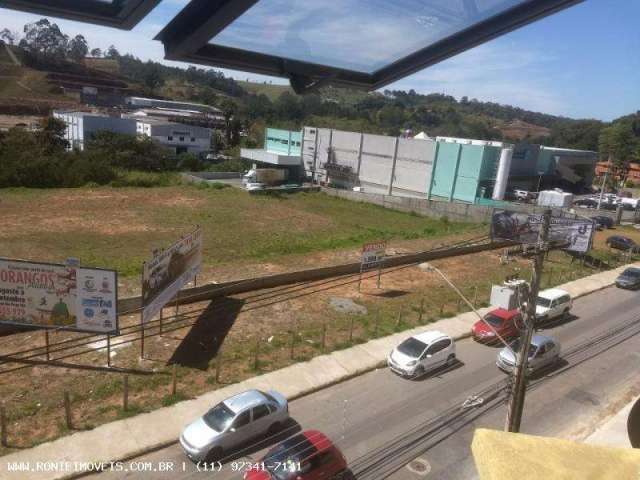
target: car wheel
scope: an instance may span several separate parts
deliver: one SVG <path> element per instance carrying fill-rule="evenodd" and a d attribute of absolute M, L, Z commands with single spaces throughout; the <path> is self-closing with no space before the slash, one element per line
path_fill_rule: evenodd
<path fill-rule="evenodd" d="M 450 366 L 454 364 L 456 360 L 456 355 L 454 354 L 450 354 L 447 359 L 447 363 L 446 361 L 447 366 Z"/>
<path fill-rule="evenodd" d="M 418 378 L 423 375 L 425 374 L 425 370 L 424 366 L 418 366 L 415 371 L 413 377 L 414 378 Z"/>

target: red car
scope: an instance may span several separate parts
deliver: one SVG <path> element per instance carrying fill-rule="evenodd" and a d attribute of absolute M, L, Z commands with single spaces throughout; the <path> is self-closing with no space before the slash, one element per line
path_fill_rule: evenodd
<path fill-rule="evenodd" d="M 522 321 L 520 312 L 516 309 L 512 310 L 507 310 L 499 308 L 487 313 L 484 317 L 484 321 L 479 320 L 473 325 L 472 330 L 473 338 L 477 341 L 485 343 L 490 343 L 499 341 L 496 335 L 487 324 L 488 322 L 498 334 L 504 338 L 510 338 L 517 337 L 520 333 L 518 326 L 522 327 Z"/>
<path fill-rule="evenodd" d="M 284 441 L 270 450 L 263 459 L 258 462 L 255 467 L 244 474 L 244 480 L 303 480 L 346 479 L 350 477 L 345 458 L 335 445 L 321 432 L 314 430 L 309 430 L 300 433 Z"/>

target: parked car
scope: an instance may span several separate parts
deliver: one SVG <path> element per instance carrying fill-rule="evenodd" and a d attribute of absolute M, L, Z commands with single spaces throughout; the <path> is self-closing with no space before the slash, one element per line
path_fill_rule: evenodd
<path fill-rule="evenodd" d="M 583 198 L 577 200 L 573 202 L 573 206 L 577 207 L 590 208 L 597 208 L 599 202 L 595 200 L 590 198 Z"/>
<path fill-rule="evenodd" d="M 503 338 L 512 338 L 520 334 L 518 325 L 522 325 L 520 312 L 518 309 L 508 310 L 502 308 L 498 308 L 491 311 L 484 316 L 484 321 L 480 320 L 475 323 L 472 328 L 472 334 L 474 339 L 479 342 L 487 343 L 491 343 L 499 340 L 495 332 L 496 332 Z M 486 324 L 488 323 L 493 329 Z"/>
<path fill-rule="evenodd" d="M 560 343 L 550 337 L 541 335 L 534 335 L 531 342 L 529 350 L 526 373 L 531 373 L 537 370 L 550 366 L 558 361 L 560 354 Z M 519 353 L 521 346 L 521 339 L 517 339 L 510 344 L 511 349 L 505 347 L 498 353 L 496 364 L 500 370 L 510 373 L 515 367 L 516 360 L 513 352 Z"/>
<path fill-rule="evenodd" d="M 620 250 L 629 251 L 633 253 L 640 253 L 640 246 L 637 245 L 635 241 L 630 238 L 623 236 L 619 235 L 610 236 L 606 241 L 606 244 L 611 248 Z"/>
<path fill-rule="evenodd" d="M 536 303 L 536 322 L 543 323 L 555 319 L 558 317 L 568 314 L 572 307 L 572 299 L 568 292 L 561 289 L 553 288 L 539 292 Z"/>
<path fill-rule="evenodd" d="M 516 189 L 514 189 L 513 194 L 513 196 L 517 201 L 526 202 L 534 200 L 538 197 L 536 192 L 530 192 L 526 190 Z"/>
<path fill-rule="evenodd" d="M 186 427 L 180 437 L 180 442 L 185 452 L 189 458 L 196 462 L 222 458 L 227 453 L 248 441 L 262 436 L 275 434 L 289 418 L 287 399 L 276 391 L 263 392 L 258 390 L 249 390 L 229 398 L 210 409 L 206 414 Z"/>
<path fill-rule="evenodd" d="M 317 480 L 326 479 L 345 480 L 350 477 L 345 458 L 338 448 L 322 433 L 316 430 L 308 430 L 300 433 L 284 441 L 267 452 L 263 459 L 261 459 L 253 469 L 247 471 L 244 475 L 244 480 Z"/>
<path fill-rule="evenodd" d="M 389 354 L 387 361 L 388 365 L 392 371 L 402 376 L 409 377 L 417 377 L 429 371 L 442 366 L 453 364 L 456 358 L 454 341 L 450 336 L 438 331 L 429 331 L 411 337 L 405 340 Z"/>
<path fill-rule="evenodd" d="M 624 270 L 618 277 L 615 282 L 616 286 L 620 288 L 631 289 L 635 289 L 640 288 L 640 268 L 631 267 Z"/>
<path fill-rule="evenodd" d="M 606 228 L 610 229 L 614 227 L 614 220 L 611 218 L 607 216 L 603 215 L 599 215 L 592 217 L 592 219 L 596 223 L 596 227 L 599 228 Z"/>

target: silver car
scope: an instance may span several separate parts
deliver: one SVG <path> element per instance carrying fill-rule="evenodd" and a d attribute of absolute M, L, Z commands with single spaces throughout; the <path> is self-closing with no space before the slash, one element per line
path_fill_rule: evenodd
<path fill-rule="evenodd" d="M 287 398 L 274 391 L 264 392 L 257 390 L 250 390 L 228 398 L 211 409 L 203 416 L 186 427 L 180 437 L 180 442 L 185 452 L 189 458 L 196 462 L 220 459 L 234 449 L 248 441 L 262 436 L 275 434 L 289 418 Z"/>
<path fill-rule="evenodd" d="M 527 364 L 527 374 L 549 366 L 558 361 L 560 354 L 560 343 L 556 340 L 546 336 L 540 335 L 534 335 L 532 339 L 529 351 L 529 356 Z M 497 358 L 496 365 L 502 370 L 509 373 L 515 368 L 515 357 L 511 350 L 505 347 L 499 353 Z M 514 352 L 519 352 L 520 348 L 520 339 L 516 339 L 510 346 Z"/>

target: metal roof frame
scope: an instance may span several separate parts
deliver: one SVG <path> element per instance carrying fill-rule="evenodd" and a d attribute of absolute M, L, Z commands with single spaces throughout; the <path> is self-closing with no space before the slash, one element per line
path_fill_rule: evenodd
<path fill-rule="evenodd" d="M 95 0 L 0 0 L 0 7 L 67 19 L 117 28 L 125 30 L 130 30 L 136 25 L 154 8 L 159 4 L 161 0 L 128 0 L 120 7 Z"/>
<path fill-rule="evenodd" d="M 370 74 L 249 51 L 209 43 L 219 33 L 260 0 L 192 0 L 162 31 L 155 39 L 163 42 L 166 59 L 245 71 L 262 74 L 289 78 L 293 89 L 301 94 L 328 83 L 335 85 L 362 88 L 371 90 L 380 88 L 404 77 L 542 18 L 579 3 L 584 0 L 531 0 L 506 10 L 396 61 Z"/>

